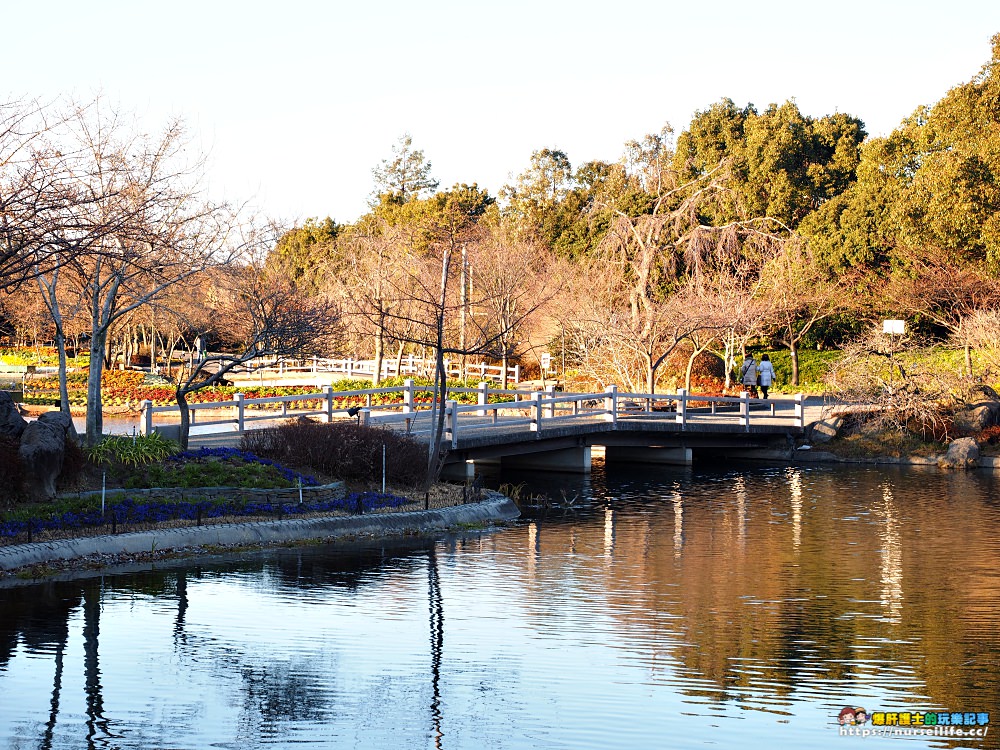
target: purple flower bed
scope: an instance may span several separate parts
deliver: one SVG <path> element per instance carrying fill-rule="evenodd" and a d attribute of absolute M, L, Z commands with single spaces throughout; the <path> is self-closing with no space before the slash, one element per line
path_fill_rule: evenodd
<path fill-rule="evenodd" d="M 284 516 L 316 512 L 340 511 L 357 514 L 406 505 L 414 501 L 399 496 L 370 492 L 349 494 L 345 497 L 331 500 L 295 503 L 225 501 L 216 503 L 207 501 L 193 503 L 139 502 L 129 498 L 108 506 L 104 515 L 98 510 L 79 512 L 68 512 L 46 519 L 0 522 L 0 538 L 11 538 L 30 533 L 36 533 L 48 530 L 67 530 L 106 526 L 113 522 L 116 526 L 178 520 L 196 521 L 227 516 L 273 515 Z"/>
<path fill-rule="evenodd" d="M 196 450 L 190 450 L 169 456 L 167 460 L 172 462 L 201 461 L 212 459 L 221 460 L 238 460 L 248 463 L 256 463 L 272 467 L 281 473 L 283 477 L 289 481 L 294 482 L 301 479 L 303 486 L 318 486 L 319 482 L 314 477 L 300 474 L 269 459 L 259 457 L 252 453 L 229 447 L 218 447 L 214 448 L 202 447 Z"/>

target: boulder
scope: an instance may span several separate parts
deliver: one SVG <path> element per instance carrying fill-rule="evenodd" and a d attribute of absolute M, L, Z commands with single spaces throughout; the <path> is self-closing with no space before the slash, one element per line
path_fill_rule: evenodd
<path fill-rule="evenodd" d="M 24 469 L 26 490 L 32 500 L 47 500 L 56 497 L 56 481 L 62 470 L 65 454 L 66 432 L 58 422 L 37 420 L 27 425 L 21 437 L 19 453 Z"/>
<path fill-rule="evenodd" d="M 13 400 L 10 394 L 5 391 L 0 391 L 0 436 L 19 439 L 24 431 L 28 423 L 21 415 L 17 405 Z"/>
<path fill-rule="evenodd" d="M 811 424 L 808 429 L 807 434 L 811 442 L 820 444 L 828 442 L 835 438 L 842 427 L 844 423 L 844 418 L 840 416 L 832 416 Z"/>
<path fill-rule="evenodd" d="M 73 421 L 71 415 L 62 411 L 51 411 L 41 414 L 36 421 L 56 426 L 62 431 L 66 442 L 72 442 L 78 445 L 81 443 Z"/>
<path fill-rule="evenodd" d="M 945 469 L 966 469 L 978 466 L 980 454 L 978 445 L 973 438 L 959 438 L 951 442 L 947 453 L 938 459 L 938 467 Z"/>
<path fill-rule="evenodd" d="M 1000 402 L 990 401 L 983 401 L 971 405 L 967 408 L 955 413 L 954 418 L 955 426 L 960 430 L 968 432 L 976 432 L 996 424 L 1000 423 Z"/>

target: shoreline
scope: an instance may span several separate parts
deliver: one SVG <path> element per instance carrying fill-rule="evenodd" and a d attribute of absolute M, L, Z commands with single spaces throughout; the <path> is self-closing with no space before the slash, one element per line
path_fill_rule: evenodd
<path fill-rule="evenodd" d="M 5 585 L 10 581 L 27 584 L 49 579 L 53 573 L 105 568 L 122 563 L 153 563 L 158 560 L 198 558 L 206 553 L 221 554 L 230 551 L 299 545 L 309 543 L 332 543 L 351 540 L 400 537 L 441 532 L 457 527 L 507 523 L 519 517 L 521 513 L 511 498 L 490 491 L 488 498 L 480 502 L 437 509 L 351 516 L 333 516 L 180 527 L 28 543 L 0 548 L 0 584 Z"/>

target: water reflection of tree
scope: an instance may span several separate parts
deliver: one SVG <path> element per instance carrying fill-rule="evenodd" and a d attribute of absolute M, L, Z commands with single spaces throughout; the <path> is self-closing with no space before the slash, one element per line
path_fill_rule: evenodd
<path fill-rule="evenodd" d="M 93 582 L 84 589 L 83 613 L 84 617 L 84 664 L 87 725 L 87 748 L 96 747 L 95 741 L 98 737 L 105 738 L 109 736 L 109 722 L 104 715 L 104 698 L 101 680 L 99 649 L 100 623 L 102 601 L 99 583 Z"/>
<path fill-rule="evenodd" d="M 661 505 L 653 510 L 650 490 L 638 494 L 609 481 L 607 493 L 615 512 L 569 525 L 546 524 L 536 531 L 531 546 L 539 549 L 524 563 L 535 571 L 525 579 L 527 608 L 541 623 L 551 616 L 548 602 L 582 595 L 597 597 L 617 623 L 616 635 L 657 664 L 674 663 L 674 670 L 655 669 L 657 678 L 674 681 L 682 692 L 720 702 L 755 694 L 782 702 L 813 684 L 830 685 L 849 680 L 862 684 L 895 677 L 871 672 L 872 661 L 893 664 L 925 684 L 938 705 L 998 705 L 1000 584 L 994 560 L 1000 526 L 996 503 L 998 479 L 962 474 L 932 479 L 916 472 L 801 470 L 675 479 L 655 493 Z M 568 576 L 560 567 L 569 547 L 592 565 L 576 565 Z M 889 480 L 906 502 L 897 502 L 886 517 L 884 487 Z"/>
<path fill-rule="evenodd" d="M 429 635 L 431 655 L 431 674 L 432 696 L 430 710 L 432 720 L 435 748 L 441 748 L 443 735 L 442 728 L 441 691 L 440 687 L 444 640 L 444 612 L 435 550 L 432 546 L 428 554 Z"/>

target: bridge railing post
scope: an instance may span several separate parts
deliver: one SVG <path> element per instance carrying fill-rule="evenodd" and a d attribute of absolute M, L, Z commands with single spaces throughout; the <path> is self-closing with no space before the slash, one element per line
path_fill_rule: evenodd
<path fill-rule="evenodd" d="M 414 412 L 414 380 L 409 378 L 404 380 L 403 389 L 403 413 L 408 414 Z"/>
<path fill-rule="evenodd" d="M 152 420 L 153 415 L 152 408 L 154 403 L 150 400 L 143 400 L 140 405 L 140 433 L 143 435 L 151 435 L 153 431 Z"/>
<path fill-rule="evenodd" d="M 478 383 L 477 392 L 477 401 L 478 405 L 483 406 L 487 405 L 489 396 L 489 382 L 482 380 Z M 487 416 L 487 412 L 484 408 L 477 411 L 477 416 Z"/>
<path fill-rule="evenodd" d="M 333 393 L 334 393 L 332 385 L 323 385 L 323 391 L 325 395 L 325 412 L 326 410 L 325 420 L 327 423 L 331 423 L 333 419 L 334 399 Z"/>
<path fill-rule="evenodd" d="M 556 415 L 555 410 L 555 385 L 546 386 L 545 393 L 546 399 L 549 399 L 550 401 L 546 409 L 546 416 L 553 419 Z"/>
<path fill-rule="evenodd" d="M 358 420 L 358 424 L 363 427 L 367 427 L 370 426 L 371 420 L 371 409 L 367 408 L 362 408 L 359 414 Z"/>
<path fill-rule="evenodd" d="M 746 391 L 742 391 L 740 395 L 740 425 L 745 427 L 746 431 L 749 431 L 750 427 L 750 402 L 749 393 Z"/>
<path fill-rule="evenodd" d="M 804 395 L 801 393 L 797 393 L 794 398 L 794 409 L 795 425 L 800 428 L 804 428 L 805 424 L 804 411 Z"/>
<path fill-rule="evenodd" d="M 541 402 L 542 392 L 535 391 L 530 394 L 531 407 L 530 405 L 531 420 L 530 430 L 536 433 L 536 438 L 540 438 L 542 414 L 542 404 Z"/>
<path fill-rule="evenodd" d="M 519 380 L 520 374 L 520 364 L 515 364 L 513 368 L 514 372 L 513 373 L 513 377 L 515 386 L 521 381 Z"/>
<path fill-rule="evenodd" d="M 605 391 L 606 395 L 604 401 L 604 407 L 608 414 L 606 420 L 612 422 L 612 429 L 616 429 L 617 425 L 618 397 L 618 392 L 617 385 L 612 384 L 606 387 Z"/>
<path fill-rule="evenodd" d="M 445 419 L 448 431 L 450 432 L 451 444 L 452 449 L 457 448 L 458 444 L 458 403 L 452 400 L 446 401 L 446 412 Z"/>
<path fill-rule="evenodd" d="M 244 419 L 245 413 L 244 394 L 240 393 L 236 393 L 232 395 L 235 403 L 237 430 L 241 435 L 244 431 L 245 423 Z"/>
<path fill-rule="evenodd" d="M 677 397 L 676 416 L 676 422 L 681 425 L 683 430 L 686 424 L 687 410 L 687 392 L 685 388 L 678 388 L 676 392 Z"/>

